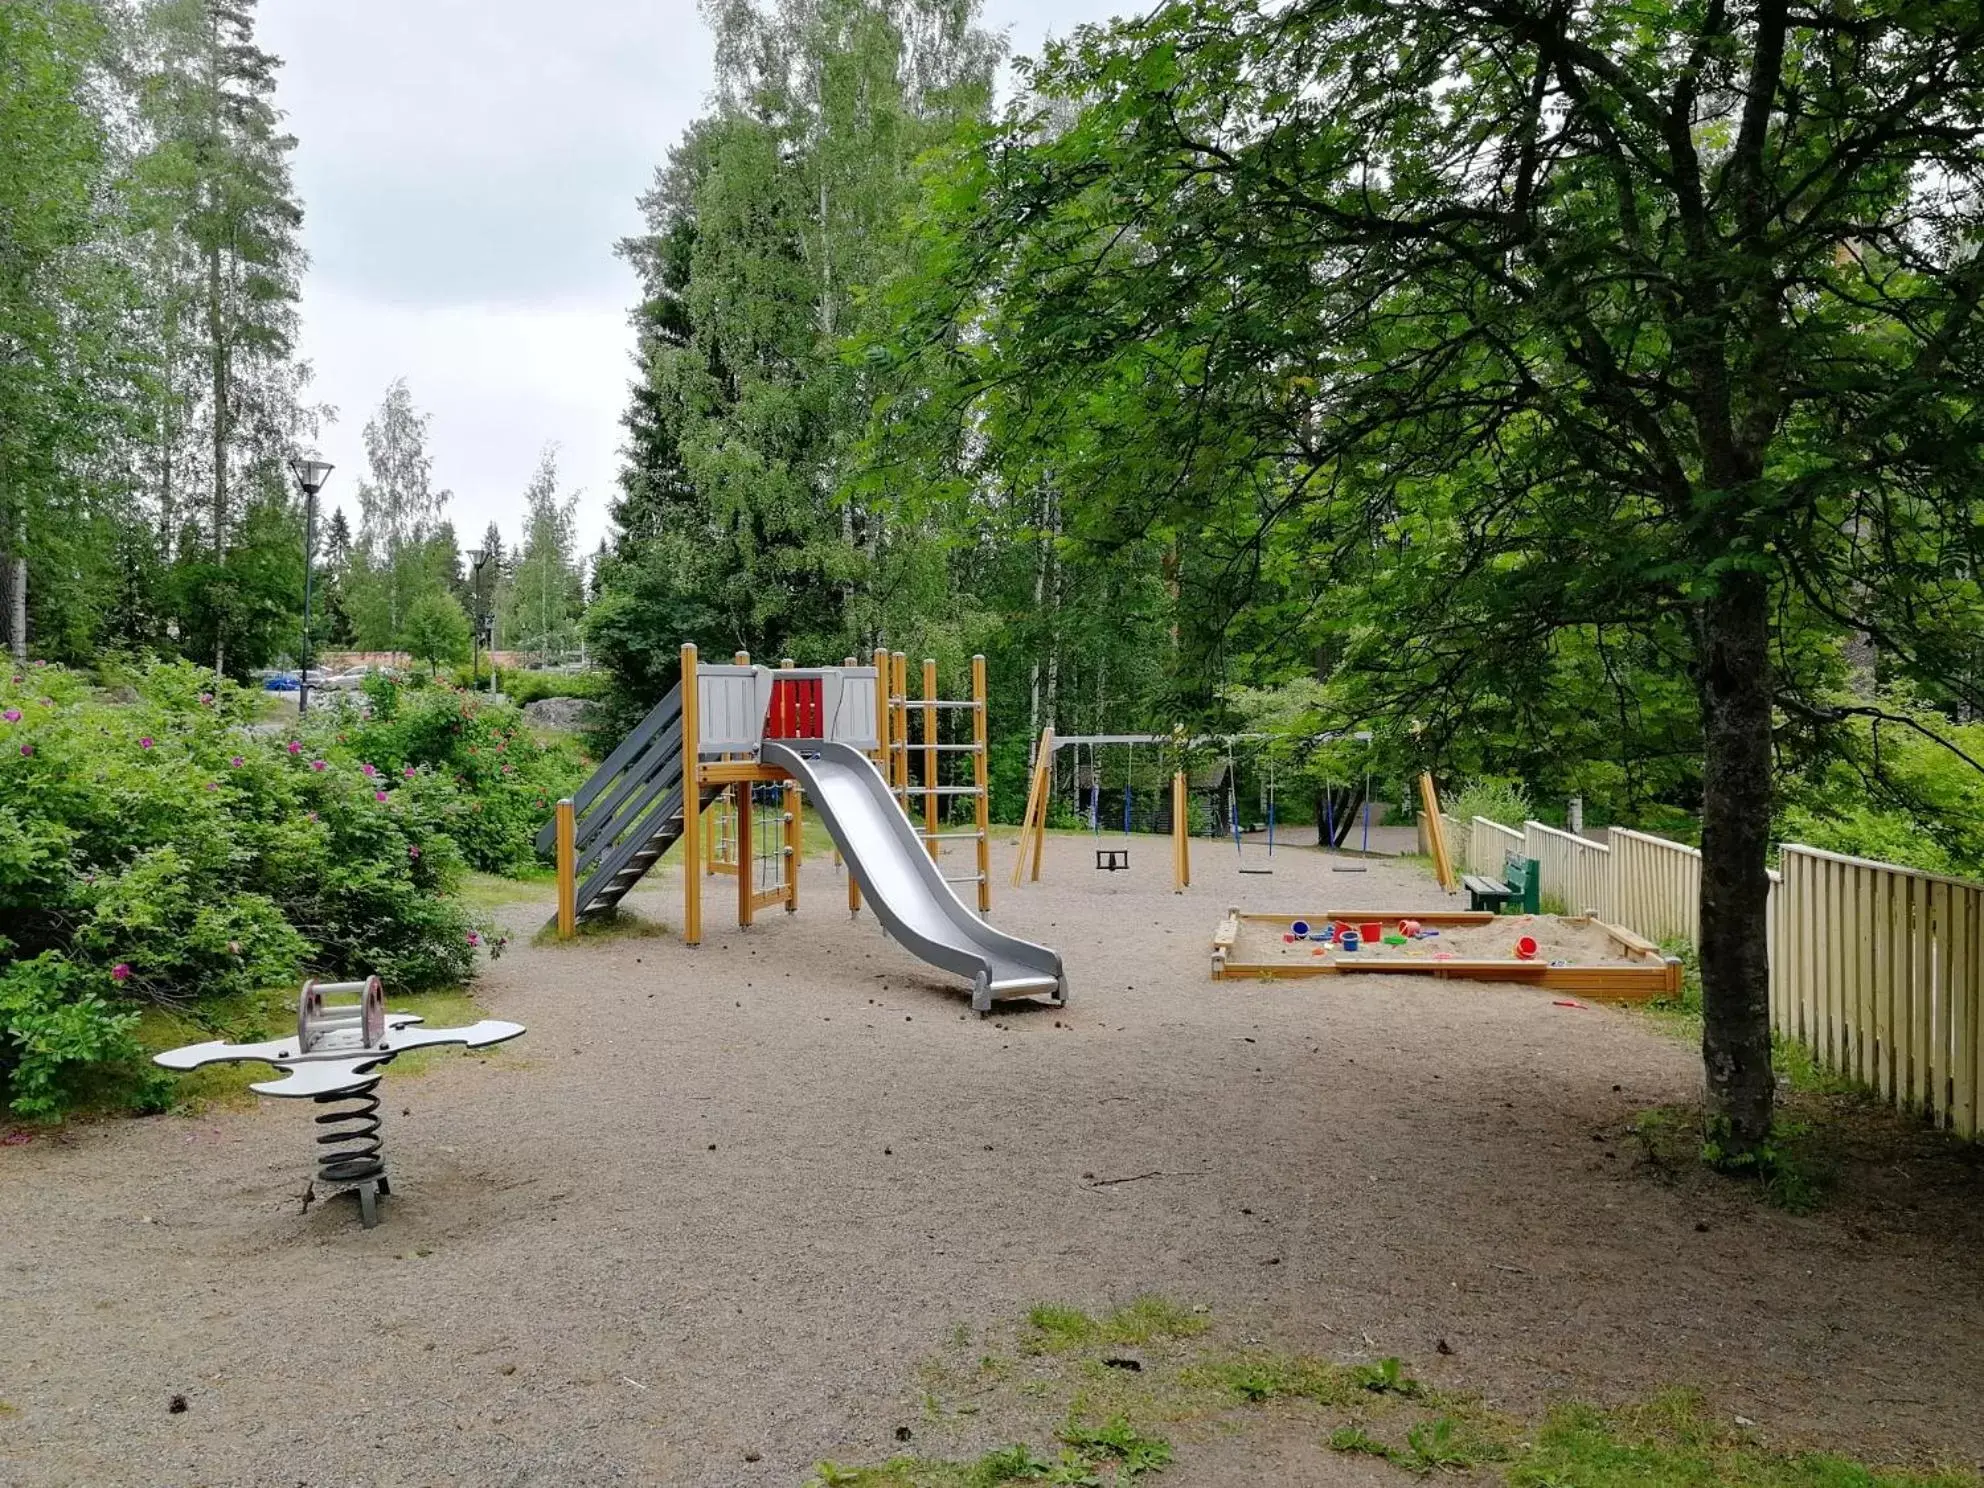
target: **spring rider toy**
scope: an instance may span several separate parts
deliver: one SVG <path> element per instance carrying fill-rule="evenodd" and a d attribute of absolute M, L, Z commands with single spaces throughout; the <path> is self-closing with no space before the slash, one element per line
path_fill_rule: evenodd
<path fill-rule="evenodd" d="M 313 1121 L 325 1130 L 314 1139 L 318 1148 L 315 1181 L 334 1191 L 355 1189 L 364 1228 L 378 1223 L 377 1197 L 391 1193 L 385 1166 L 377 1089 L 385 1066 L 400 1054 L 417 1048 L 454 1043 L 481 1049 L 523 1035 L 523 1025 L 494 1019 L 459 1028 L 426 1028 L 418 1015 L 386 1012 L 381 981 L 375 977 L 344 983 L 304 982 L 299 998 L 296 1037 L 239 1046 L 216 1040 L 159 1053 L 153 1060 L 166 1069 L 186 1071 L 215 1062 L 263 1061 L 282 1071 L 283 1077 L 250 1085 L 259 1094 L 285 1098 L 307 1098 L 328 1110 Z"/>

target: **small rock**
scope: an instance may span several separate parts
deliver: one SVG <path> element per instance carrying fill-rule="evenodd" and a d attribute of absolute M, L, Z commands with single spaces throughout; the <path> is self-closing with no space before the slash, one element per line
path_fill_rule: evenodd
<path fill-rule="evenodd" d="M 505 1376 L 513 1376 L 517 1371 L 517 1367 L 514 1363 L 501 1366 L 499 1373 Z"/>
<path fill-rule="evenodd" d="M 713 1142 L 708 1144 L 707 1150 L 713 1152 L 717 1150 L 717 1144 L 713 1143 Z"/>
<path fill-rule="evenodd" d="M 1447 1340 L 1443 1337 L 1436 1342 L 1436 1352 L 1443 1356 L 1451 1356 L 1455 1352 Z"/>
<path fill-rule="evenodd" d="M 907 1442 L 911 1440 L 913 1435 L 911 1428 L 907 1426 L 899 1426 L 895 1428 L 894 1435 L 895 1440 L 899 1442 Z"/>
<path fill-rule="evenodd" d="M 756 1463 L 762 1460 L 762 1454 L 754 1450 L 749 1450 L 743 1453 L 743 1460 L 748 1463 Z"/>
<path fill-rule="evenodd" d="M 1694 1228 L 1697 1233 L 1705 1233 L 1709 1232 L 1710 1228 L 1709 1224 L 1705 1221 L 1699 1221 L 1695 1224 Z"/>
<path fill-rule="evenodd" d="M 189 1408 L 187 1397 L 183 1394 L 173 1394 L 169 1400 L 168 1411 L 172 1414 L 181 1414 L 186 1412 Z"/>

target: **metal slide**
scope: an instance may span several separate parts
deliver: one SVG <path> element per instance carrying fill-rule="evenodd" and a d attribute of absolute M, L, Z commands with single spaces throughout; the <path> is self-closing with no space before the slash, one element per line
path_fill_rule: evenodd
<path fill-rule="evenodd" d="M 998 999 L 1046 993 L 1057 1005 L 1067 1001 L 1066 980 L 1059 953 L 991 928 L 959 900 L 870 758 L 845 744 L 812 740 L 784 743 L 766 740 L 760 753 L 763 763 L 785 769 L 801 786 L 809 803 L 818 811 L 853 876 L 888 932 L 921 960 L 972 980 L 972 1008 L 984 1015 Z"/>

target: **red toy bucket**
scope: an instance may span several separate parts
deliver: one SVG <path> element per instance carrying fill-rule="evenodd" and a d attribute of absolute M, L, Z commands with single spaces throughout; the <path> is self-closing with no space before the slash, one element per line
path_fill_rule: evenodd
<path fill-rule="evenodd" d="M 1366 922 L 1357 927 L 1360 938 L 1367 944 L 1374 944 L 1381 941 L 1384 932 L 1384 928 L 1381 922 Z"/>
<path fill-rule="evenodd" d="M 1538 943 L 1532 936 L 1523 936 L 1517 941 L 1514 952 L 1516 958 L 1524 960 L 1533 960 L 1537 956 L 1539 949 Z"/>

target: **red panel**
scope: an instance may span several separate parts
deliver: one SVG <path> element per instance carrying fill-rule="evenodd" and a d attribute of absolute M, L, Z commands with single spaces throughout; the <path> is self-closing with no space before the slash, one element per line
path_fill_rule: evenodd
<path fill-rule="evenodd" d="M 768 737 L 786 739 L 802 738 L 815 739 L 824 737 L 824 681 L 819 678 L 785 678 L 775 680 L 767 722 Z"/>

